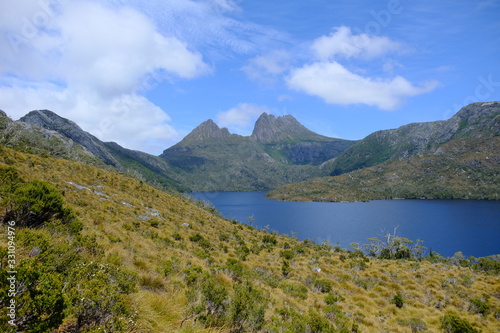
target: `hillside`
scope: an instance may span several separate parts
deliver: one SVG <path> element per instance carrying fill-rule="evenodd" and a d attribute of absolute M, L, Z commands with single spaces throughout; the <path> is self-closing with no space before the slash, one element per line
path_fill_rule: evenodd
<path fill-rule="evenodd" d="M 176 174 L 169 165 L 157 157 L 149 154 L 124 148 L 113 142 L 103 142 L 91 134 L 82 130 L 77 124 L 70 120 L 64 118 L 49 110 L 36 110 L 29 113 L 17 121 L 13 121 L 2 111 L 0 115 L 0 143 L 23 152 L 42 154 L 49 156 L 78 161 L 108 169 L 119 171 L 142 180 L 166 190 L 177 190 L 182 191 L 186 189 L 175 179 Z"/>
<path fill-rule="evenodd" d="M 467 259 L 458 254 L 446 260 L 396 235 L 389 236 L 386 243 L 372 239 L 367 246 L 348 251 L 325 244 L 319 245 L 307 240 L 302 241 L 220 218 L 213 208 L 179 195 L 168 194 L 133 178 L 77 162 L 21 153 L 0 145 L 0 197 L 3 226 L 0 233 L 0 301 L 2 310 L 14 299 L 17 331 L 30 332 L 385 332 L 494 332 L 500 330 L 500 265 L 491 259 Z M 0 316 L 0 331 L 16 332 L 9 324 L 4 309 Z M 7 295 L 13 282 L 17 288 L 15 297 Z M 16 270 L 15 281 L 7 280 L 12 269 Z M 8 245 L 16 248 L 9 253 Z"/>
<path fill-rule="evenodd" d="M 194 191 L 238 191 L 267 190 L 291 182 L 303 180 L 313 176 L 326 175 L 320 165 L 325 162 L 337 156 L 354 142 L 352 141 L 324 137 L 309 130 L 302 125 L 291 115 L 276 117 L 265 113 L 260 116 L 255 125 L 252 135 L 247 137 L 229 133 L 226 128 L 220 128 L 210 119 L 197 127 L 180 142 L 164 151 L 160 157 L 176 168 L 182 183 Z"/>
<path fill-rule="evenodd" d="M 317 201 L 360 201 L 380 199 L 406 198 L 451 199 L 485 199 L 496 200 L 500 199 L 500 103 L 476 103 L 465 107 L 448 121 L 406 125 L 397 129 L 377 132 L 350 147 L 333 162 L 334 174 L 341 172 L 337 176 L 309 179 L 300 183 L 286 185 L 269 192 L 267 197 L 282 200 Z M 345 174 L 345 170 L 355 170 Z"/>
<path fill-rule="evenodd" d="M 490 102 L 488 103 L 473 103 L 464 107 L 448 120 L 423 123 L 412 123 L 396 129 L 378 131 L 361 140 L 347 149 L 328 167 L 332 176 L 375 165 L 392 160 L 397 160 L 420 155 L 435 150 L 440 146 L 454 139 L 465 138 L 491 138 L 500 134 L 500 102 Z"/>
<path fill-rule="evenodd" d="M 337 156 L 355 142 L 321 136 L 307 129 L 292 116 L 275 117 L 264 113 L 257 121 L 252 135 L 247 137 L 232 134 L 226 129 L 221 129 L 211 120 L 202 123 L 176 145 L 165 150 L 160 157 L 137 151 L 129 150 L 113 142 L 104 142 L 82 129 L 75 123 L 48 110 L 36 110 L 29 113 L 17 121 L 12 121 L 3 111 L 0 115 L 0 142 L 21 151 L 47 154 L 49 156 L 64 158 L 119 171 L 147 182 L 163 189 L 183 191 L 238 190 L 265 190 L 296 181 L 300 181 L 313 176 L 327 175 L 321 164 Z"/>
<path fill-rule="evenodd" d="M 460 139 L 451 141 L 441 146 L 435 151 L 422 156 L 392 161 L 337 176 L 310 179 L 300 183 L 289 184 L 278 188 L 268 193 L 268 197 L 273 199 L 295 201 L 362 201 L 386 199 L 451 199 L 500 200 L 500 137 L 495 137 L 490 139 Z"/>

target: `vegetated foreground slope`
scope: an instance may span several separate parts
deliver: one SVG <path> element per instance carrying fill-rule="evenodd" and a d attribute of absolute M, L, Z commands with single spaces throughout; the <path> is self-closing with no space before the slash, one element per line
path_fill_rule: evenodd
<path fill-rule="evenodd" d="M 103 142 L 91 134 L 82 130 L 77 124 L 72 121 L 59 116 L 50 110 L 40 110 L 32 111 L 17 121 L 12 120 L 0 109 L 0 143 L 22 152 L 41 154 L 48 156 L 73 160 L 111 170 L 122 172 L 166 190 L 187 190 L 175 178 L 176 174 L 166 162 L 155 156 L 145 153 L 124 148 L 113 142 Z"/>
<path fill-rule="evenodd" d="M 80 163 L 25 154 L 0 146 L 0 192 L 3 218 L 0 239 L 0 307 L 0 330 L 4 332 L 253 332 L 471 332 L 495 332 L 500 330 L 500 264 L 488 258 L 467 260 L 459 254 L 449 260 L 434 254 L 423 258 L 422 248 L 399 237 L 389 237 L 387 243 L 372 239 L 364 252 L 359 248 L 349 251 L 299 240 L 223 219 L 211 208 L 158 190 L 135 179 Z M 16 293 L 12 297 L 7 294 L 10 287 L 8 253 L 9 236 L 15 244 L 15 249 Z M 9 326 L 6 308 L 11 299 L 15 299 L 17 328 Z M 14 233 L 9 234 L 6 227 L 11 220 L 16 222 Z"/>
<path fill-rule="evenodd" d="M 269 198 L 281 200 L 300 201 L 366 201 L 370 200 L 403 198 L 408 199 L 477 199 L 500 200 L 500 136 L 489 139 L 458 139 L 449 142 L 433 152 L 417 157 L 388 162 L 337 176 L 310 179 L 300 183 L 289 184 L 276 189 L 266 194 Z"/>

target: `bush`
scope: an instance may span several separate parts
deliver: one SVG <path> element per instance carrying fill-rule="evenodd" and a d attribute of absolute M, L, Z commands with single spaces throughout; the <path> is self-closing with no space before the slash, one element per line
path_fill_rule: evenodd
<path fill-rule="evenodd" d="M 401 293 L 398 292 L 393 298 L 391 301 L 391 303 L 396 305 L 396 307 L 401 308 L 404 306 L 404 299 Z"/>
<path fill-rule="evenodd" d="M 470 305 L 469 310 L 482 315 L 486 315 L 489 313 L 491 306 L 485 301 L 481 299 L 477 298 L 472 298 L 474 299 L 470 299 L 471 304 Z"/>
<path fill-rule="evenodd" d="M 264 323 L 264 316 L 268 303 L 267 298 L 249 282 L 245 282 L 235 286 L 235 290 L 230 309 L 229 320 L 232 333 L 233 332 L 255 332 L 260 330 Z"/>
<path fill-rule="evenodd" d="M 331 293 L 327 295 L 326 295 L 324 300 L 326 304 L 331 305 L 335 304 L 340 301 L 344 301 L 345 299 L 344 297 L 336 293 Z"/>
<path fill-rule="evenodd" d="M 294 258 L 295 254 L 296 253 L 292 250 L 290 249 L 286 249 L 281 251 L 280 252 L 280 257 L 284 258 L 285 259 L 290 260 Z"/>
<path fill-rule="evenodd" d="M 66 288 L 66 296 L 70 304 L 77 320 L 78 331 L 84 331 L 91 326 L 93 329 L 100 328 L 106 331 L 124 331 L 126 327 L 128 319 L 132 318 L 132 314 L 125 300 L 124 295 L 129 294 L 136 291 L 136 276 L 115 266 L 105 265 L 95 262 L 83 263 L 73 269 L 69 278 L 71 282 Z"/>
<path fill-rule="evenodd" d="M 196 316 L 205 326 L 214 327 L 221 327 L 225 325 L 226 312 L 228 301 L 228 292 L 224 286 L 211 275 L 205 274 L 196 288 L 187 291 L 187 296 L 190 303 L 190 314 Z"/>
<path fill-rule="evenodd" d="M 262 237 L 262 242 L 265 244 L 273 245 L 273 246 L 277 244 L 277 240 L 275 235 L 271 234 L 267 234 Z"/>
<path fill-rule="evenodd" d="M 471 324 L 467 320 L 459 318 L 456 314 L 447 314 L 441 318 L 441 327 L 445 333 L 478 333 L 479 331 L 473 328 Z"/>
<path fill-rule="evenodd" d="M 7 211 L 3 219 L 3 223 L 14 220 L 18 227 L 38 227 L 53 219 L 58 219 L 64 222 L 70 222 L 75 219 L 74 214 L 69 209 L 65 207 L 62 194 L 54 187 L 45 181 L 35 180 L 19 185 L 7 200 L 7 204 L 11 207 Z"/>
<path fill-rule="evenodd" d="M 328 281 L 319 279 L 319 280 L 314 281 L 314 287 L 316 291 L 323 293 L 328 293 L 332 291 L 332 287 L 330 283 Z"/>
<path fill-rule="evenodd" d="M 21 261 L 17 268 L 17 284 L 25 286 L 23 291 L 18 291 L 15 297 L 16 305 L 16 331 L 21 332 L 50 332 L 59 327 L 63 320 L 65 311 L 68 305 L 64 300 L 63 291 L 62 293 L 64 276 L 51 270 L 36 259 L 29 258 Z M 0 306 L 4 309 L 6 309 L 11 298 L 8 297 L 9 283 L 7 279 L 12 275 L 6 272 L 3 268 L 0 272 Z M 6 320 L 0 321 L 0 331 L 8 332 L 13 327 L 9 327 Z M 6 249 L 0 252 L 0 259 L 2 262 L 2 266 L 7 257 Z M 1 319 L 7 319 L 3 315 Z"/>

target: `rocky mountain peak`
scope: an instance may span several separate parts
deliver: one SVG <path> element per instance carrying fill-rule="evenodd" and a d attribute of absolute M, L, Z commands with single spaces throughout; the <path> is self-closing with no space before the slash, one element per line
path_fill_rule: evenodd
<path fill-rule="evenodd" d="M 194 142 L 201 142 L 208 139 L 212 139 L 216 138 L 217 139 L 226 138 L 231 135 L 227 128 L 220 128 L 213 120 L 209 119 L 201 124 L 185 137 L 183 141 L 191 143 Z"/>
<path fill-rule="evenodd" d="M 322 140 L 326 138 L 309 130 L 296 120 L 292 115 L 288 115 L 276 117 L 267 113 L 263 113 L 257 120 L 251 137 L 256 140 L 263 143 L 267 143 L 284 141 L 305 140 Z"/>
<path fill-rule="evenodd" d="M 70 133 L 84 132 L 77 124 L 72 121 L 65 118 L 61 117 L 55 113 L 49 110 L 34 110 L 24 116 L 19 120 L 22 122 L 38 125 L 39 126 L 50 130 L 54 130 L 59 132 L 63 131 L 69 133 L 62 133 L 66 135 Z"/>
<path fill-rule="evenodd" d="M 118 166 L 118 162 L 103 148 L 103 143 L 97 138 L 82 129 L 74 122 L 65 118 L 64 118 L 49 110 L 35 110 L 22 117 L 19 121 L 22 122 L 36 125 L 49 130 L 55 131 L 63 135 L 86 148 L 95 156 L 100 158 L 107 164 Z"/>

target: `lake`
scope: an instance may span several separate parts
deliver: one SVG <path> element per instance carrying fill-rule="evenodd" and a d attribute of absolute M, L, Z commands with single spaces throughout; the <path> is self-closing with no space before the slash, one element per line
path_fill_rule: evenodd
<path fill-rule="evenodd" d="M 271 231 L 291 235 L 296 232 L 299 239 L 315 239 L 318 243 L 328 239 L 330 244 L 349 249 L 352 242 L 368 244 L 367 238 L 376 237 L 382 240 L 384 236 L 397 230 L 397 235 L 414 240 L 420 239 L 425 241 L 423 245 L 446 257 L 453 256 L 454 252 L 462 251 L 465 256 L 481 257 L 500 253 L 500 201 L 448 200 L 381 200 L 366 202 L 342 203 L 308 202 L 286 202 L 267 199 L 264 192 L 204 192 L 200 193 L 189 193 L 196 199 L 211 202 L 224 217 L 252 225 L 260 229 L 269 226 Z"/>

